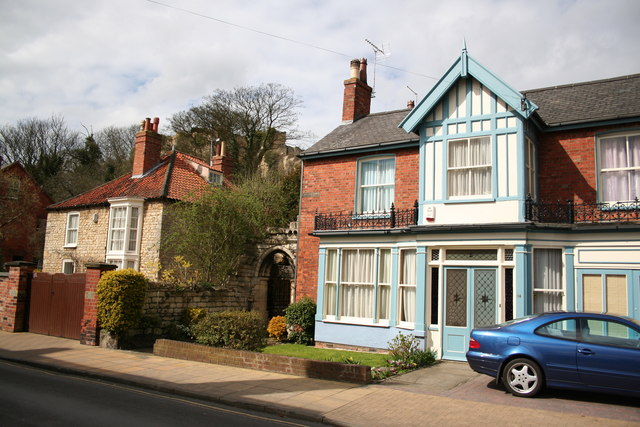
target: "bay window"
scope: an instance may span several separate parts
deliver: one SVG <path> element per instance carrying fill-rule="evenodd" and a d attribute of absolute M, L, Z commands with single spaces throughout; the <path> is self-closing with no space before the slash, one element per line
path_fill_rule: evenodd
<path fill-rule="evenodd" d="M 110 199 L 111 207 L 110 211 L 106 262 L 112 264 L 116 265 L 120 268 L 126 268 L 139 269 L 140 233 L 142 218 L 142 199 L 119 199 Z"/>
<path fill-rule="evenodd" d="M 624 135 L 610 136 L 599 138 L 598 144 L 600 168 L 599 173 L 599 197 L 601 202 L 611 202 L 630 201 L 640 196 L 640 133 Z"/>
<path fill-rule="evenodd" d="M 605 313 L 622 316 L 628 316 L 627 278 L 625 274 L 584 274 L 582 278 L 583 310 L 588 312 Z"/>
<path fill-rule="evenodd" d="M 391 249 L 344 249 L 340 251 L 336 249 L 328 249 L 326 253 L 324 284 L 324 301 L 322 311 L 324 320 L 342 320 L 369 323 L 377 321 L 388 322 L 390 315 L 391 281 Z"/>
<path fill-rule="evenodd" d="M 358 177 L 357 202 L 356 211 L 363 213 L 377 213 L 388 212 L 394 200 L 395 174 L 395 158 L 391 157 L 379 158 L 361 160 L 358 164 Z"/>
<path fill-rule="evenodd" d="M 448 141 L 447 181 L 447 193 L 449 198 L 462 198 L 472 196 L 478 196 L 491 195 L 492 191 L 492 164 L 491 143 L 490 136 L 456 140 Z"/>

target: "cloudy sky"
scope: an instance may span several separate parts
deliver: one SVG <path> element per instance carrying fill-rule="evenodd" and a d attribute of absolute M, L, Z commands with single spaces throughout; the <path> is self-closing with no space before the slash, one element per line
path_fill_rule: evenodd
<path fill-rule="evenodd" d="M 374 78 L 374 50 L 365 38 L 389 54 L 375 66 L 375 97 L 372 102 L 372 112 L 404 108 L 408 99 L 424 96 L 459 55 L 464 39 L 471 55 L 518 91 L 629 74 L 640 73 L 640 0 L 396 0 L 392 1 L 340 0 L 226 0 L 0 0 L 0 127 L 30 117 L 47 118 L 54 114 L 63 116 L 70 128 L 92 127 L 94 131 L 110 125 L 124 126 L 140 122 L 145 117 L 161 117 L 161 129 L 171 115 L 199 103 L 202 97 L 216 90 L 274 82 L 292 88 L 305 104 L 299 113 L 299 127 L 319 138 L 341 123 L 343 80 L 349 77 L 349 60 L 361 56 L 369 59 L 369 84 Z"/>

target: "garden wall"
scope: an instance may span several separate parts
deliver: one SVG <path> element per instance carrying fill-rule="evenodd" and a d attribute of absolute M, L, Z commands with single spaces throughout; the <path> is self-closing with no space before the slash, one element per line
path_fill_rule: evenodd
<path fill-rule="evenodd" d="M 275 372 L 306 377 L 357 383 L 369 383 L 371 378 L 371 370 L 370 366 L 347 364 L 336 362 L 320 361 L 277 355 L 246 351 L 227 349 L 171 340 L 159 339 L 154 344 L 153 353 L 158 356 L 208 363 Z"/>

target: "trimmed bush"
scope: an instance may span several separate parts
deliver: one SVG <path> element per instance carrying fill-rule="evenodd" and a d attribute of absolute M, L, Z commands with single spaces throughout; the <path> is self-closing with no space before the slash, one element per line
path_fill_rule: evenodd
<path fill-rule="evenodd" d="M 221 347 L 242 350 L 255 351 L 266 347 L 266 321 L 258 312 L 230 311 L 209 313 L 200 319 L 196 320 L 191 327 L 191 331 L 197 343 L 217 347 Z"/>
<path fill-rule="evenodd" d="M 278 341 L 282 341 L 285 336 L 287 332 L 286 324 L 286 320 L 284 316 L 274 316 L 270 321 L 267 330 L 268 334 L 269 332 L 269 337 L 274 338 Z"/>
<path fill-rule="evenodd" d="M 288 331 L 289 341 L 300 344 L 308 345 L 313 344 L 315 324 L 316 304 L 310 297 L 306 296 L 299 301 L 288 306 L 285 310 L 285 314 Z"/>
<path fill-rule="evenodd" d="M 114 334 L 120 335 L 127 330 L 136 326 L 141 319 L 144 300 L 149 283 L 143 274 L 131 269 L 109 271 L 103 274 L 96 287 L 97 299 L 98 322 L 101 328 Z"/>

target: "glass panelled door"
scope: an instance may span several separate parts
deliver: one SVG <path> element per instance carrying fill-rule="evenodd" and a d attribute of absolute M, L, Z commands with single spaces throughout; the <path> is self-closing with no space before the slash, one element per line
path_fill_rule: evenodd
<path fill-rule="evenodd" d="M 497 321 L 497 268 L 460 268 L 454 267 L 445 269 L 444 314 L 443 343 L 443 358 L 453 360 L 465 360 L 465 355 L 467 350 L 470 333 L 472 328 L 494 325 Z"/>

